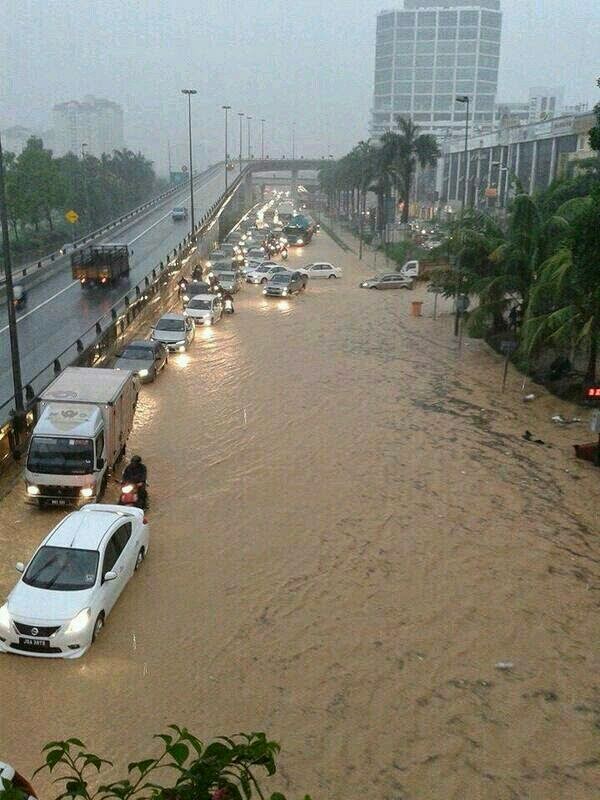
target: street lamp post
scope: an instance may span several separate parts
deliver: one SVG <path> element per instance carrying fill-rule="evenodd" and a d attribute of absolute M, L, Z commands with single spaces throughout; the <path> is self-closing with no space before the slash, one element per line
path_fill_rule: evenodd
<path fill-rule="evenodd" d="M 192 145 L 191 103 L 191 96 L 197 94 L 197 90 L 191 89 L 182 89 L 182 93 L 188 97 L 188 126 L 189 148 L 189 162 L 190 184 L 190 206 L 191 228 L 192 236 L 195 228 L 194 202 L 193 191 L 193 168 Z"/>
<path fill-rule="evenodd" d="M 82 142 L 81 147 L 82 171 L 86 209 L 86 213 L 88 229 L 91 229 L 91 224 L 90 213 L 91 215 L 90 204 L 89 189 L 87 177 L 86 158 L 86 149 L 89 145 L 85 142 Z"/>
<path fill-rule="evenodd" d="M 465 159 L 464 166 L 464 183 L 463 204 L 463 208 L 466 208 L 468 200 L 468 187 L 467 176 L 468 154 L 468 144 L 469 122 L 469 114 L 470 98 L 466 95 L 460 95 L 455 98 L 456 102 L 462 103 L 466 104 L 465 135 L 464 158 Z"/>
<path fill-rule="evenodd" d="M 22 382 L 18 341 L 16 313 L 14 301 L 14 296 L 7 210 L 6 202 L 4 168 L 2 148 L 0 141 L 0 217 L 2 236 L 7 308 L 11 353 L 12 375 L 13 381 L 15 413 L 17 418 L 20 422 L 24 413 Z M 19 425 L 16 431 L 18 438 Z"/>
<path fill-rule="evenodd" d="M 266 121 L 265 119 L 261 119 L 261 158 L 263 161 L 265 157 L 264 142 L 264 126 Z"/>
<path fill-rule="evenodd" d="M 464 181 L 463 204 L 463 214 L 467 206 L 468 198 L 468 183 L 467 179 L 468 163 L 468 141 L 469 119 L 469 112 L 470 98 L 466 95 L 459 95 L 455 97 L 455 102 L 466 104 L 465 135 L 464 158 Z M 458 263 L 457 283 L 455 297 L 455 310 L 454 335 L 458 337 L 460 330 L 460 324 L 462 297 L 462 278 L 461 265 L 459 256 Z M 460 339 L 459 341 L 459 349 L 460 347 Z"/>
<path fill-rule="evenodd" d="M 228 113 L 230 109 L 231 111 L 231 106 L 227 105 L 223 105 L 222 108 L 225 112 L 225 189 L 227 192 L 228 184 L 228 164 L 229 160 L 228 149 Z"/>
<path fill-rule="evenodd" d="M 250 161 L 251 155 L 251 128 L 250 124 L 253 118 L 250 116 L 246 116 L 247 124 L 247 156 Z"/>
<path fill-rule="evenodd" d="M 295 159 L 295 134 L 296 124 L 294 121 L 292 124 L 292 159 Z"/>
<path fill-rule="evenodd" d="M 245 115 L 243 112 L 238 112 L 239 120 L 239 168 L 241 173 L 242 166 L 243 152 L 243 119 Z"/>

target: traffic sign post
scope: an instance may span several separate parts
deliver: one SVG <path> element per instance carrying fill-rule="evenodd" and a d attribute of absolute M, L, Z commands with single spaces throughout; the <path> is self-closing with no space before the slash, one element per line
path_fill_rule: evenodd
<path fill-rule="evenodd" d="M 503 375 L 502 388 L 502 392 L 504 392 L 506 384 L 509 360 L 512 353 L 517 349 L 518 345 L 517 341 L 511 340 L 501 341 L 500 349 L 505 355 L 504 368 Z"/>
<path fill-rule="evenodd" d="M 70 210 L 65 213 L 65 218 L 69 223 L 74 224 L 79 221 L 79 216 L 76 211 L 72 210 Z"/>

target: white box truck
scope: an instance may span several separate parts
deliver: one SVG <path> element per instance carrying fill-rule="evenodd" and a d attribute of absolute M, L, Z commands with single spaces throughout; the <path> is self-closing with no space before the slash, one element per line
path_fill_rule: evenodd
<path fill-rule="evenodd" d="M 133 421 L 140 383 L 134 373 L 124 370 L 70 367 L 64 370 L 40 395 L 38 406 L 38 417 L 29 446 L 24 477 L 27 500 L 41 507 L 45 505 L 78 505 L 95 502 L 103 493 L 109 472 L 124 452 Z"/>

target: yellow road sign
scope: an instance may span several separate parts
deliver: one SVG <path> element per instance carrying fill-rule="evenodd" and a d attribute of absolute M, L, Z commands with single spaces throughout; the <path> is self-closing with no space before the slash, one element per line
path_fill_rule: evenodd
<path fill-rule="evenodd" d="M 70 210 L 65 213 L 65 219 L 69 222 L 73 224 L 77 222 L 79 220 L 79 216 L 76 211 L 72 210 Z"/>

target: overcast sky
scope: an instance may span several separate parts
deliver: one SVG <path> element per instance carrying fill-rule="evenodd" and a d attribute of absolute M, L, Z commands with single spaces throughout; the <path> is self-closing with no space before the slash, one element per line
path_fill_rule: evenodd
<path fill-rule="evenodd" d="M 297 121 L 297 153 L 306 155 L 341 154 L 366 135 L 372 98 L 376 12 L 384 8 L 402 7 L 402 2 L 375 0 L 236 0 L 75 0 L 0 0 L 0 129 L 16 123 L 42 130 L 49 127 L 52 104 L 90 94 L 115 100 L 125 108 L 127 145 L 146 152 L 164 169 L 170 140 L 174 163 L 185 161 L 186 117 L 181 87 L 195 87 L 199 93 L 194 100 L 194 124 L 198 156 L 218 157 L 223 150 L 222 103 L 260 119 L 266 118 L 266 151 L 276 156 L 290 151 L 291 123 Z M 504 14 L 498 101 L 526 100 L 529 85 L 564 85 L 566 102 L 597 101 L 600 95 L 595 83 L 600 73 L 600 0 L 501 0 Z M 238 119 L 236 115 L 230 151 L 238 152 Z M 255 151 L 258 145 L 258 127 L 254 122 Z"/>

